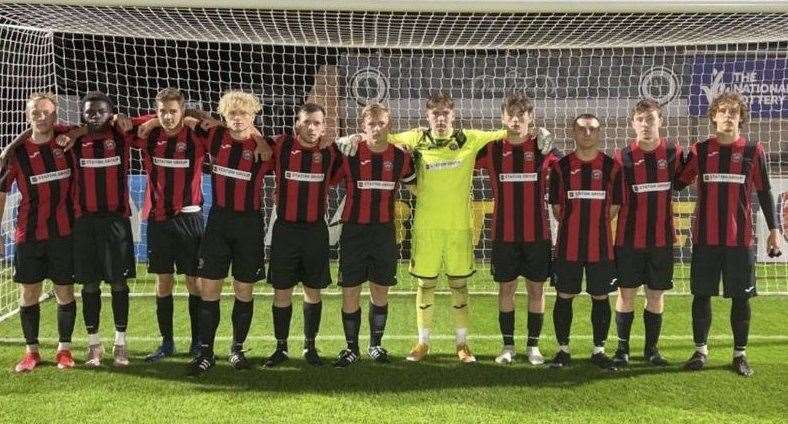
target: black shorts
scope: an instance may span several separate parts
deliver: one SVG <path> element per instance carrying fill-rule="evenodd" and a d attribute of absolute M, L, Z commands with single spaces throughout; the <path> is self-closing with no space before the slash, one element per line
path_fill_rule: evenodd
<path fill-rule="evenodd" d="M 173 274 L 177 268 L 177 273 L 196 277 L 198 269 L 199 249 L 204 233 L 204 221 L 202 212 L 194 212 L 192 213 L 182 213 L 163 221 L 157 222 L 152 220 L 148 220 L 147 231 L 148 257 L 149 263 L 148 272 L 155 274 Z"/>
<path fill-rule="evenodd" d="M 136 277 L 136 267 L 132 232 L 129 218 L 115 214 L 91 214 L 80 217 L 76 221 L 73 229 L 75 280 L 80 283 L 99 283 L 103 281 L 110 283 L 118 283 Z"/>
<path fill-rule="evenodd" d="M 56 285 L 70 285 L 74 283 L 73 240 L 71 235 L 64 237 L 60 237 L 39 241 L 30 241 L 16 245 L 13 262 L 15 268 L 13 278 L 15 282 L 22 284 L 34 284 L 49 278 Z"/>
<path fill-rule="evenodd" d="M 396 244 L 393 224 L 360 224 L 344 223 L 340 237 L 339 286 L 344 287 L 355 287 L 367 281 L 384 286 L 392 286 L 396 284 L 396 275 L 399 252 Z"/>
<path fill-rule="evenodd" d="M 744 247 L 694 246 L 692 251 L 691 272 L 691 294 L 702 296 L 718 296 L 720 279 L 723 283 L 723 297 L 727 298 L 736 297 L 751 297 L 757 295 L 755 268 L 755 252 L 749 248 Z"/>
<path fill-rule="evenodd" d="M 562 259 L 556 259 L 553 264 L 553 277 L 550 284 L 559 292 L 569 294 L 579 294 L 582 288 L 583 272 L 585 269 L 586 285 L 586 292 L 593 296 L 605 295 L 617 289 L 615 267 L 614 261 L 604 261 L 592 263 L 567 261 Z"/>
<path fill-rule="evenodd" d="M 525 243 L 493 241 L 491 261 L 491 273 L 495 282 L 508 282 L 514 280 L 521 276 L 533 282 L 544 282 L 549 278 L 551 267 L 551 247 L 550 242 L 544 241 Z"/>
<path fill-rule="evenodd" d="M 269 265 L 267 282 L 277 289 L 283 290 L 292 288 L 300 282 L 307 287 L 315 289 L 327 288 L 331 283 L 329 264 L 329 247 L 328 230 L 324 222 L 310 224 L 304 223 L 288 223 L 277 219 L 273 225 Z"/>
<path fill-rule="evenodd" d="M 639 249 L 624 247 L 615 248 L 616 258 L 616 265 L 618 276 L 618 286 L 625 288 L 637 288 L 644 284 L 651 290 L 669 290 L 673 288 L 673 273 L 674 267 L 672 246 L 668 247 Z"/>
<path fill-rule="evenodd" d="M 198 277 L 214 280 L 221 280 L 227 277 L 230 267 L 232 263 L 232 276 L 237 282 L 252 283 L 262 280 L 265 276 L 264 271 L 264 262 L 265 256 L 263 216 L 261 212 L 237 212 L 227 209 L 213 206 L 210 212 L 200 250 Z"/>

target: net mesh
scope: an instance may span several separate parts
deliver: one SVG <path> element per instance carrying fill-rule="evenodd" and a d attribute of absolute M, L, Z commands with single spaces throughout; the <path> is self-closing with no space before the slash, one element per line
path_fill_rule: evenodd
<path fill-rule="evenodd" d="M 537 124 L 554 131 L 558 148 L 568 152 L 574 145 L 565 130 L 576 114 L 592 111 L 602 120 L 606 152 L 625 145 L 632 134 L 627 122 L 630 109 L 639 98 L 651 97 L 663 104 L 666 123 L 663 134 L 685 146 L 712 133 L 705 115 L 709 97 L 727 89 L 743 91 L 754 113 L 744 133 L 764 144 L 781 219 L 788 211 L 788 144 L 786 86 L 788 14 L 767 13 L 739 14 L 482 14 L 295 11 L 0 5 L 0 42 L 5 53 L 0 61 L 0 138 L 4 145 L 24 128 L 24 100 L 31 91 L 54 90 L 60 98 L 60 120 L 71 123 L 79 122 L 79 96 L 92 89 L 109 93 L 122 113 L 134 115 L 150 112 L 155 92 L 166 87 L 180 87 L 192 106 L 213 112 L 223 91 L 231 88 L 248 90 L 260 96 L 264 106 L 259 124 L 269 136 L 291 128 L 294 109 L 308 99 L 326 105 L 331 136 L 357 132 L 360 106 L 372 100 L 386 102 L 392 111 L 394 129 L 403 130 L 424 125 L 424 98 L 438 90 L 448 92 L 457 100 L 459 125 L 465 128 L 494 129 L 500 127 L 499 104 L 507 93 L 524 89 L 534 101 Z M 484 173 L 476 176 L 472 193 L 479 268 L 471 284 L 476 291 L 495 291 L 489 272 L 492 191 Z M 675 219 L 678 235 L 676 254 L 676 293 L 688 293 L 689 232 L 694 198 L 689 190 L 676 194 Z M 6 253 L 0 284 L 0 316 L 16 308 L 17 296 L 12 276 L 14 197 L 11 193 L 2 224 Z M 759 293 L 788 293 L 788 262 L 766 263 L 762 216 L 757 216 L 756 235 L 759 258 Z M 405 272 L 409 253 L 409 226 L 415 204 L 404 190 L 397 205 L 397 233 L 402 245 L 399 290 L 412 290 L 415 282 Z M 133 293 L 154 294 L 153 279 L 145 271 L 144 223 L 133 217 L 139 265 Z M 138 155 L 134 157 L 135 169 L 131 178 L 135 212 L 139 209 L 145 181 Z M 272 210 L 273 181 L 266 185 L 266 214 Z M 342 190 L 333 190 L 330 201 L 335 206 L 342 200 Z"/>

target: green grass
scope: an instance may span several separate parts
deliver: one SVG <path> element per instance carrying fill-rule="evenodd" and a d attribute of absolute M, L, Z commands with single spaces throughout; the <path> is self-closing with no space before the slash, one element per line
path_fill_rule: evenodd
<path fill-rule="evenodd" d="M 366 357 L 353 368 L 339 370 L 328 367 L 313 369 L 298 356 L 302 323 L 298 301 L 292 327 L 291 361 L 280 369 L 237 372 L 229 367 L 224 356 L 229 344 L 231 298 L 224 297 L 217 352 L 222 353 L 216 368 L 199 380 L 184 377 L 188 358 L 183 355 L 151 366 L 140 359 L 157 345 L 153 298 L 134 298 L 129 332 L 133 363 L 128 369 L 117 370 L 108 365 L 96 370 L 81 368 L 61 372 L 52 365 L 56 336 L 55 305 L 51 300 L 42 305 L 42 349 L 46 364 L 29 375 L 16 375 L 9 371 L 22 353 L 18 316 L 0 323 L 0 363 L 5 370 L 0 378 L 0 422 L 87 422 L 275 422 L 470 422 L 783 422 L 788 413 L 785 383 L 788 379 L 788 331 L 784 320 L 788 296 L 766 296 L 754 299 L 749 358 L 757 374 L 751 379 L 740 378 L 729 369 L 731 344 L 728 320 L 729 302 L 715 300 L 709 369 L 696 373 L 681 372 L 680 365 L 691 353 L 690 297 L 668 297 L 661 347 L 673 365 L 662 370 L 645 366 L 639 360 L 643 331 L 639 311 L 633 329 L 633 366 L 611 375 L 593 367 L 587 360 L 591 348 L 588 297 L 579 298 L 575 303 L 572 349 L 576 360 L 572 369 L 558 370 L 531 367 L 521 362 L 511 366 L 498 366 L 492 362 L 500 347 L 495 296 L 474 296 L 471 302 L 473 323 L 471 346 L 481 362 L 471 366 L 461 366 L 453 357 L 449 296 L 439 296 L 436 308 L 437 339 L 427 362 L 414 364 L 402 360 L 414 340 L 415 325 L 414 296 L 392 296 L 386 346 L 396 358 L 392 365 L 373 365 Z M 257 365 L 273 348 L 269 296 L 257 297 L 248 353 Z M 323 311 L 323 324 L 318 345 L 328 360 L 343 346 L 338 297 L 327 295 Z M 176 333 L 179 350 L 187 349 L 188 324 L 185 297 L 176 301 Z M 549 297 L 541 350 L 549 357 L 556 351 L 550 314 L 553 299 Z M 110 300 L 105 297 L 102 319 L 105 347 L 109 347 L 112 332 Z M 75 334 L 74 352 L 79 363 L 84 360 L 85 334 L 80 323 Z M 517 323 L 519 351 L 523 350 L 524 298 L 518 297 Z M 368 334 L 365 308 L 362 335 Z M 609 343 L 614 348 L 614 324 Z"/>

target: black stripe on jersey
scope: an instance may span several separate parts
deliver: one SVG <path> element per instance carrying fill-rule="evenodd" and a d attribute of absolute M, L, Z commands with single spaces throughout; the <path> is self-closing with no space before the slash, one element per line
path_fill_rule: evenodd
<path fill-rule="evenodd" d="M 722 246 L 726 245 L 727 231 L 727 217 L 730 212 L 728 204 L 729 194 L 729 184 L 714 183 L 717 188 L 717 224 L 718 243 Z M 719 166 L 716 172 L 723 173 L 731 173 L 731 160 L 732 148 L 719 149 Z"/>
<path fill-rule="evenodd" d="M 537 148 L 535 156 L 536 159 L 534 171 L 538 176 L 538 180 L 535 187 L 535 192 L 534 205 L 523 205 L 526 207 L 536 207 L 534 218 L 535 222 L 535 231 L 534 236 L 535 240 L 541 240 L 544 238 L 543 234 L 544 230 L 543 226 L 544 202 L 543 179 L 542 168 L 546 157 Z"/>
<path fill-rule="evenodd" d="M 112 137 L 115 143 L 115 148 L 116 154 L 120 157 L 121 163 L 116 174 L 116 186 L 118 189 L 118 208 L 121 210 L 126 210 L 127 206 L 124 205 L 124 202 L 128 202 L 129 198 L 128 194 L 128 181 L 127 174 L 130 170 L 128 164 L 129 159 L 127 145 L 128 141 L 124 135 L 113 126 L 110 126 L 112 134 Z"/>
<path fill-rule="evenodd" d="M 505 235 L 504 219 L 501 218 L 505 215 L 501 212 L 505 209 L 503 199 L 504 199 L 503 188 L 501 185 L 499 176 L 502 172 L 503 163 L 502 156 L 502 152 L 503 148 L 501 143 L 491 143 L 486 145 L 485 149 L 487 149 L 488 161 L 492 166 L 495 172 L 490 177 L 493 181 L 490 182 L 498 188 L 498 195 L 499 199 L 496 199 L 497 204 L 495 206 L 496 210 L 495 229 L 495 237 L 499 239 L 504 239 Z"/>
<path fill-rule="evenodd" d="M 224 177 L 225 185 L 224 183 L 225 199 L 225 207 L 231 210 L 235 208 L 235 196 L 236 186 L 239 181 L 235 178 Z M 233 142 L 231 145 L 226 167 L 233 169 L 240 169 L 239 165 L 242 159 L 243 145 L 242 143 L 237 143 Z M 251 179 L 249 183 L 254 183 Z"/>
<path fill-rule="evenodd" d="M 107 168 L 103 167 L 94 168 L 95 174 L 95 184 L 96 206 L 97 210 L 104 211 L 108 210 L 108 200 L 106 195 L 107 187 L 106 189 Z M 105 155 L 105 147 L 104 140 L 94 140 L 93 146 L 93 158 L 103 158 Z M 84 185 L 81 189 L 85 190 Z M 117 173 L 121 173 L 120 169 Z"/>
<path fill-rule="evenodd" d="M 354 158 L 349 158 L 348 163 L 351 176 L 350 181 L 356 185 L 351 188 L 351 209 L 350 222 L 358 222 L 361 208 L 361 190 L 359 190 L 357 183 L 360 179 L 360 163 L 361 161 L 358 154 Z"/>
<path fill-rule="evenodd" d="M 85 186 L 85 181 L 81 172 L 74 177 L 79 180 L 80 186 L 79 192 L 80 194 L 80 201 L 82 205 L 87 205 L 87 190 Z M 81 143 L 83 138 L 88 137 L 87 135 L 84 136 L 80 137 L 76 140 L 74 148 L 77 152 L 77 156 L 80 158 L 84 157 L 84 149 Z"/>
<path fill-rule="evenodd" d="M 655 246 L 656 234 L 652 229 L 662 224 L 656 222 L 658 206 L 658 197 L 661 193 L 657 191 L 651 191 L 647 193 L 647 207 L 646 222 L 640 225 L 647 225 L 645 243 L 646 246 Z M 647 182 L 654 182 L 658 181 L 657 155 L 657 151 L 655 150 L 644 155 L 646 170 L 646 174 Z"/>
<path fill-rule="evenodd" d="M 224 135 L 225 127 L 219 125 L 215 131 L 213 140 L 211 142 L 210 149 L 210 153 L 209 151 L 211 157 L 212 163 L 215 163 L 217 159 Z"/>
<path fill-rule="evenodd" d="M 151 166 L 150 175 L 148 175 L 148 180 L 151 202 L 151 207 L 150 216 L 155 218 L 157 206 L 163 199 L 156 199 L 156 190 L 155 188 L 158 184 L 158 167 L 153 163 L 153 159 L 156 155 L 156 144 L 163 129 L 159 127 L 152 130 L 149 134 L 146 147 L 148 160 L 151 160 Z"/>
<path fill-rule="evenodd" d="M 285 178 L 285 174 L 289 167 L 289 163 L 292 143 L 292 139 L 287 135 L 285 138 L 279 141 L 280 145 L 279 156 L 276 163 L 277 163 L 280 170 L 279 174 L 275 177 L 279 180 L 276 181 L 277 201 L 276 205 L 279 212 L 281 212 L 277 218 L 284 220 L 286 211 L 285 208 L 289 181 Z"/>
<path fill-rule="evenodd" d="M 631 184 L 635 184 L 635 173 L 633 156 L 631 148 L 628 146 L 623 149 L 621 154 L 622 160 L 622 173 L 626 173 L 625 181 L 628 181 L 624 188 L 627 199 L 628 207 L 626 221 L 623 226 L 619 224 L 618 228 L 624 230 L 624 246 L 634 246 L 636 227 L 635 223 L 637 215 L 634 210 L 635 204 L 637 201 L 637 196 L 631 188 Z M 616 190 L 622 190 L 619 186 Z"/>
<path fill-rule="evenodd" d="M 677 150 L 674 144 L 668 142 L 666 153 L 666 159 L 668 163 L 669 180 L 673 184 L 675 184 L 678 167 L 682 158 L 677 156 Z M 670 191 L 665 195 L 667 196 L 666 200 L 670 205 L 666 211 L 667 216 L 668 216 L 666 224 L 664 227 L 665 235 L 665 241 L 667 246 L 671 246 L 673 243 L 674 235 L 674 231 L 672 222 L 673 218 L 672 204 L 673 186 Z"/>
<path fill-rule="evenodd" d="M 509 210 L 511 214 L 508 218 L 513 220 L 513 236 L 515 240 L 522 240 L 524 232 L 523 224 L 524 210 L 525 207 L 532 207 L 535 205 L 524 205 L 524 195 L 523 190 L 527 183 L 522 181 L 521 183 L 512 184 L 513 198 Z M 524 149 L 515 147 L 512 151 L 512 169 L 509 171 L 515 173 L 523 172 L 524 168 Z"/>
<path fill-rule="evenodd" d="M 309 204 L 309 190 L 311 182 L 307 181 L 292 181 L 298 186 L 297 197 L 296 222 L 308 222 Z M 313 158 L 313 151 L 300 150 L 301 162 L 296 172 L 312 173 L 311 169 Z"/>
<path fill-rule="evenodd" d="M 370 217 L 370 222 L 374 223 L 375 222 L 380 222 L 381 190 L 371 190 Z M 384 172 L 383 163 L 385 162 L 385 158 L 384 154 L 372 154 L 371 170 L 372 180 L 383 181 L 383 170 Z"/>
<path fill-rule="evenodd" d="M 25 233 L 27 240 L 35 240 L 36 234 L 36 229 L 38 218 L 38 208 L 40 197 L 37 184 L 31 184 L 29 177 L 35 174 L 30 159 L 25 148 L 21 147 L 16 150 L 16 158 L 22 175 L 19 176 L 19 180 L 28 188 L 30 203 L 28 219 L 26 226 Z"/>
<path fill-rule="evenodd" d="M 705 221 L 707 208 L 706 202 L 708 195 L 707 185 L 703 183 L 703 173 L 707 171 L 708 143 L 697 143 L 696 146 L 698 171 L 697 182 L 696 186 L 698 190 L 697 197 L 698 200 L 696 204 L 697 213 L 695 216 L 696 221 L 694 224 L 697 231 L 697 239 L 700 245 L 708 245 L 707 233 L 708 233 L 707 227 L 712 224 Z"/>
<path fill-rule="evenodd" d="M 60 234 L 57 227 L 57 221 L 56 216 L 58 207 L 60 202 L 61 194 L 59 187 L 61 180 L 58 179 L 45 183 L 49 187 L 50 197 L 50 203 L 49 218 L 47 223 L 48 227 L 48 234 L 52 235 L 52 236 Z M 40 149 L 41 157 L 44 164 L 44 168 L 47 173 L 58 169 L 52 149 L 46 149 Z"/>
<path fill-rule="evenodd" d="M 580 209 L 580 227 L 577 229 L 571 229 L 578 231 L 578 250 L 577 257 L 587 261 L 589 252 L 588 251 L 588 230 L 590 227 L 590 215 L 592 199 L 579 199 Z M 590 165 L 583 164 L 580 171 L 581 177 L 581 181 L 580 190 L 590 190 L 592 186 L 592 166 Z M 571 200 L 567 203 L 573 203 Z M 570 185 L 566 187 L 572 187 Z"/>
<path fill-rule="evenodd" d="M 173 216 L 175 212 L 174 204 L 175 174 L 174 169 L 167 168 L 163 168 L 165 177 L 165 192 L 164 199 L 159 199 L 164 203 L 166 216 Z M 177 144 L 177 134 L 176 136 L 168 138 L 164 155 L 165 158 L 173 158 Z"/>
<path fill-rule="evenodd" d="M 608 244 L 610 240 L 607 235 L 610 234 L 608 230 L 610 217 L 608 212 L 604 205 L 609 204 L 610 200 L 606 195 L 605 200 L 600 208 L 600 215 L 598 236 L 600 240 L 599 249 L 599 262 L 609 260 L 608 252 L 609 248 Z M 611 186 L 612 182 L 614 162 L 611 157 L 604 157 L 603 166 L 603 190 L 607 192 L 607 187 Z M 581 233 L 583 232 L 581 228 Z"/>
<path fill-rule="evenodd" d="M 195 152 L 196 148 L 191 128 L 187 127 L 185 156 L 189 161 L 191 165 L 184 169 L 184 177 L 183 198 L 182 207 L 185 206 L 194 205 L 196 199 L 193 198 L 192 187 L 192 180 L 195 172 L 199 173 L 203 172 L 200 166 L 198 169 L 197 163 L 197 159 L 202 159 L 197 157 Z"/>

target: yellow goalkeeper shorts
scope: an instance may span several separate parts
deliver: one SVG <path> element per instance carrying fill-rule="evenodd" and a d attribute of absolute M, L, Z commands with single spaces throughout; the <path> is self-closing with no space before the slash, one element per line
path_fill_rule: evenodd
<path fill-rule="evenodd" d="M 472 230 L 427 230 L 413 229 L 412 234 L 412 246 L 409 270 L 412 275 L 419 278 L 432 279 L 436 278 L 443 272 L 450 278 L 461 278 L 468 277 L 474 273 L 474 260 Z"/>

